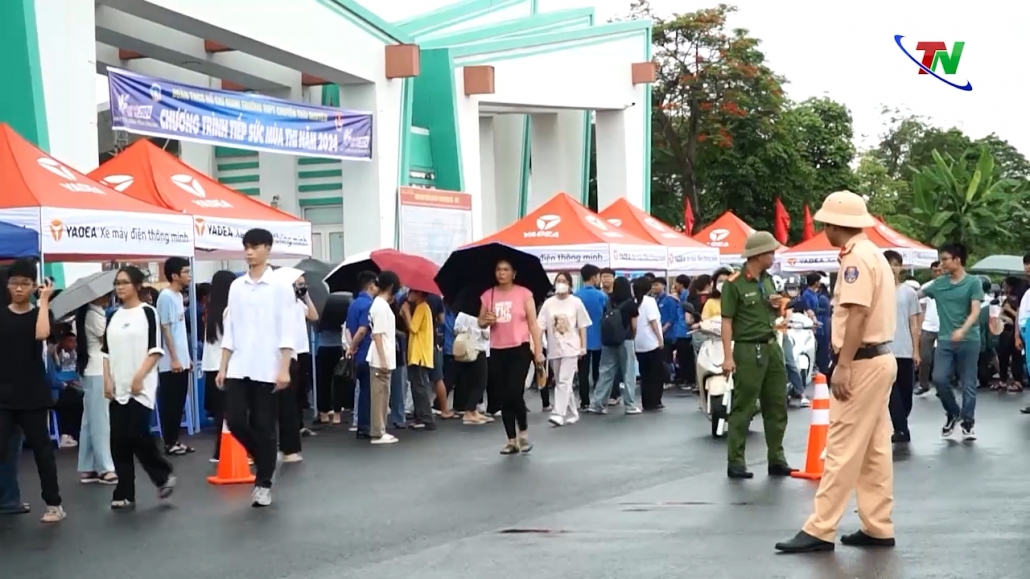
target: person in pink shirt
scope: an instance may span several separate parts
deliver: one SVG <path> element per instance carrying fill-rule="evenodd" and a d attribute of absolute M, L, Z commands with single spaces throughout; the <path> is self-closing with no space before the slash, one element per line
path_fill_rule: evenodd
<path fill-rule="evenodd" d="M 508 439 L 500 454 L 508 455 L 530 452 L 533 447 L 528 438 L 527 409 L 524 396 L 525 384 L 531 362 L 543 363 L 541 331 L 537 321 L 537 314 L 532 291 L 514 283 L 516 273 L 509 262 L 502 260 L 495 265 L 496 285 L 482 294 L 479 318 L 479 327 L 490 328 L 490 358 L 488 364 L 488 379 L 492 384 L 490 391 L 500 394 L 502 418 Z"/>

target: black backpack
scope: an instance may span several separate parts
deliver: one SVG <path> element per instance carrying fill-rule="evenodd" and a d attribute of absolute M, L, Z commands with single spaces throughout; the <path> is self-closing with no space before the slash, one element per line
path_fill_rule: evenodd
<path fill-rule="evenodd" d="M 609 301 L 605 309 L 601 323 L 601 337 L 602 345 L 608 347 L 620 347 L 628 338 L 628 333 L 624 323 L 621 309 L 618 305 L 614 305 Z"/>

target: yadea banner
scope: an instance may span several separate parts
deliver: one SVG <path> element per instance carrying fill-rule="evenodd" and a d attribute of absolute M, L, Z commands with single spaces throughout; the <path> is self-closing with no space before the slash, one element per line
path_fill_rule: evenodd
<path fill-rule="evenodd" d="M 108 68 L 112 129 L 150 136 L 163 137 L 214 145 L 303 156 L 358 160 L 370 160 L 372 156 L 373 115 L 367 112 L 353 111 L 283 100 L 255 94 L 198 87 L 145 76 L 132 72 Z"/>

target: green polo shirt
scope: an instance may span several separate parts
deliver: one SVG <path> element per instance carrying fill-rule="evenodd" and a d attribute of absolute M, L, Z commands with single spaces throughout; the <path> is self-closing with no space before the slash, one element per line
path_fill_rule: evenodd
<path fill-rule="evenodd" d="M 775 338 L 774 326 L 778 315 L 768 302 L 768 298 L 776 294 L 775 287 L 772 276 L 765 272 L 757 279 L 750 279 L 743 271 L 732 280 L 724 283 L 721 294 L 722 317 L 732 319 L 733 340 L 745 343 L 757 343 L 770 341 Z"/>

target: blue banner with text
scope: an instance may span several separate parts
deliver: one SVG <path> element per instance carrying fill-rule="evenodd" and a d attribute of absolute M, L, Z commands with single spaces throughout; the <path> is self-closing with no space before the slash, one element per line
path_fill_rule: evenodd
<path fill-rule="evenodd" d="M 230 147 L 303 156 L 370 161 L 372 155 L 373 114 L 367 112 L 353 111 L 284 100 L 250 93 L 203 88 L 150 77 L 127 71 L 108 68 L 112 128 L 132 133 Z"/>

